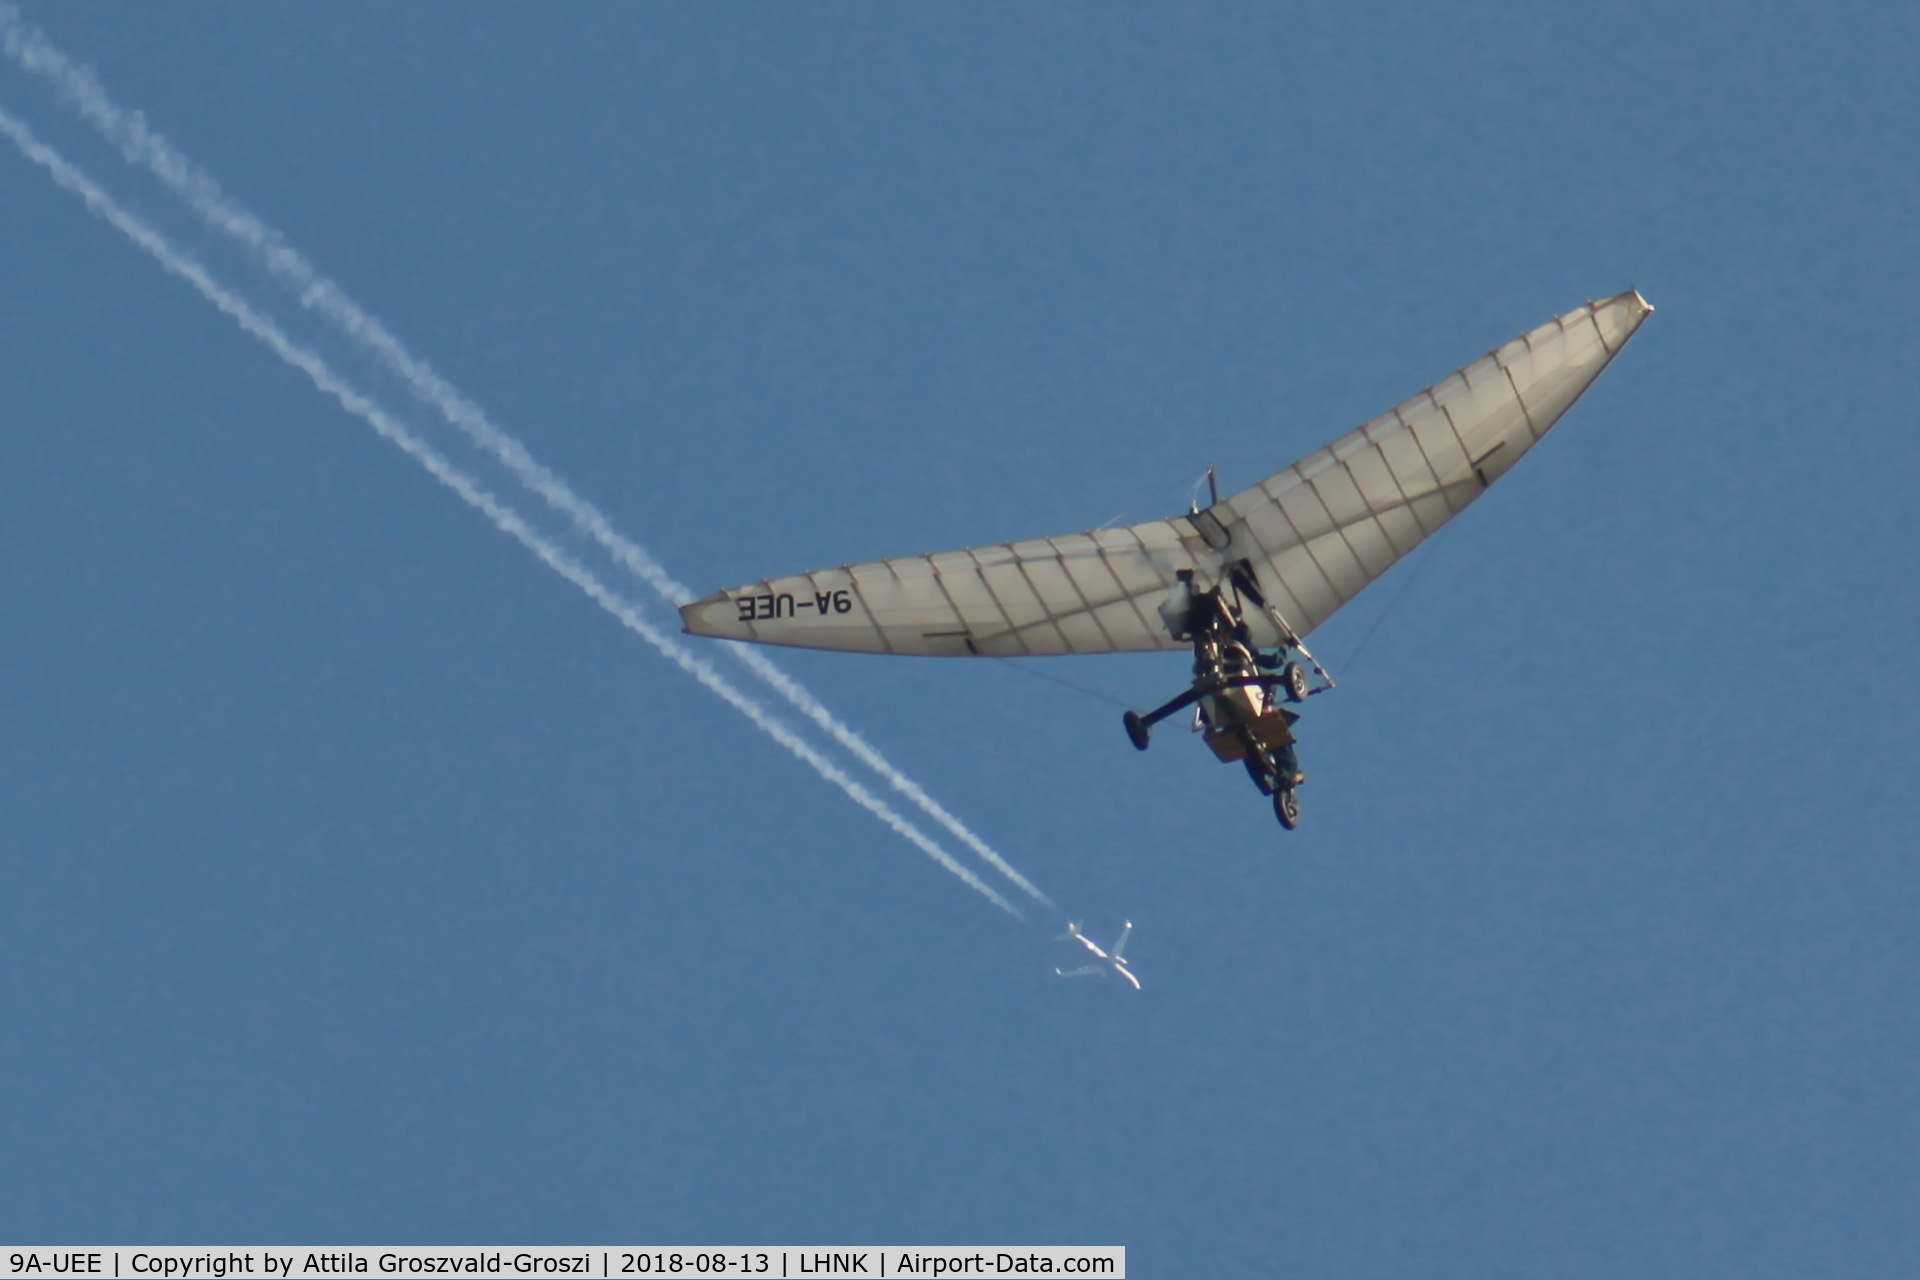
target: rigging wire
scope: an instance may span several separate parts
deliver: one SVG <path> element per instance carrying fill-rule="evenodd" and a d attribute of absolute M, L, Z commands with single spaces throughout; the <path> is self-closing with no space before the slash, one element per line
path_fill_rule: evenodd
<path fill-rule="evenodd" d="M 1355 662 L 1381 628 L 1384 623 L 1422 574 L 1433 557 L 1431 551 L 1448 529 L 1444 526 L 1426 539 L 1415 554 L 1419 557 L 1385 607 L 1375 619 L 1342 666 L 1342 672 L 1349 674 Z"/>
<path fill-rule="evenodd" d="M 1104 693 L 1059 676 L 1054 675 L 1023 664 L 1020 660 L 1009 657 L 996 657 L 996 661 L 1035 678 L 1042 679 L 1095 698 L 1126 710 L 1132 709 L 1129 704 Z"/>

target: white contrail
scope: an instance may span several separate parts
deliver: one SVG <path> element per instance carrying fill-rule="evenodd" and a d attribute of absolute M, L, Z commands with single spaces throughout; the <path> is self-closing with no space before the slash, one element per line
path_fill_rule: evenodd
<path fill-rule="evenodd" d="M 727 646 L 744 665 L 901 793 L 1012 882 L 1048 909 L 1057 910 L 1057 905 L 1007 861 L 866 742 L 858 733 L 842 723 L 808 690 L 755 649 L 729 641 Z"/>
<path fill-rule="evenodd" d="M 293 343 L 275 324 L 217 281 L 200 265 L 123 207 L 5 111 L 0 109 L 0 128 L 27 158 L 47 169 L 58 184 L 76 194 L 96 213 L 135 242 L 167 270 L 187 281 L 216 307 L 352 413 L 359 416 L 508 534 L 801 760 L 990 901 L 1021 920 L 1023 914 L 918 829 L 670 635 L 658 629 L 638 611 L 492 495 L 372 401 L 345 382 L 318 355 Z"/>
<path fill-rule="evenodd" d="M 605 515 L 531 455 L 520 441 L 502 429 L 287 243 L 284 236 L 230 197 L 212 177 L 151 128 L 141 114 L 118 106 L 86 68 L 75 65 L 8 4 L 0 0 L 0 41 L 17 64 L 47 80 L 130 161 L 149 170 L 211 226 L 238 241 L 312 309 L 370 351 L 452 424 L 509 468 L 515 476 L 675 607 L 696 597 L 642 547 L 620 534 Z M 731 643 L 725 646 L 744 665 L 888 783 L 1025 892 L 1051 909 L 1055 904 L 1000 855 L 830 711 L 812 693 L 757 650 Z"/>

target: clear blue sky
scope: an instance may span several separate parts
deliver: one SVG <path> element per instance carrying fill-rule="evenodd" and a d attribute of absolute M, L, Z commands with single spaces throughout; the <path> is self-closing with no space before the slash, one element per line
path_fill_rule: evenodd
<path fill-rule="evenodd" d="M 1558 311 L 1637 285 L 1660 310 L 1552 437 L 1437 542 L 1330 623 L 1315 646 L 1345 679 L 1303 723 L 1306 825 L 1287 836 L 1240 775 L 1176 736 L 1138 756 L 1109 704 L 1005 665 L 798 654 L 790 668 L 1096 931 L 1131 916 L 1144 993 L 1054 980 L 1056 920 L 1019 928 L 760 736 L 16 155 L 0 158 L 0 1239 L 90 1242 L 1124 1243 L 1141 1276 L 1901 1276 L 1920 1252 L 1920 870 L 1915 869 L 1915 363 L 1920 30 L 1900 5 L 1071 6 L 28 6 L 26 14 L 698 590 L 828 564 L 1168 515 L 1209 461 L 1232 489 L 1261 477 Z M 0 104 L 290 322 L 296 311 L 12 63 L 0 62 Z M 1181 687 L 1183 657 L 1068 659 L 1042 669 L 1143 707 Z M 342 369 L 404 403 L 337 342 Z M 1345 659 L 1412 577 L 1358 662 Z"/>

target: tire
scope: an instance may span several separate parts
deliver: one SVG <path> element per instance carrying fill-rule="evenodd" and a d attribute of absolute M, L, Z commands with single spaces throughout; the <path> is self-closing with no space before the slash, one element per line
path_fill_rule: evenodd
<path fill-rule="evenodd" d="M 1138 713 L 1128 710 L 1122 719 L 1128 738 L 1137 751 L 1147 751 L 1150 741 L 1150 728 Z"/>
<path fill-rule="evenodd" d="M 1289 701 L 1297 704 L 1305 701 L 1309 693 L 1309 680 L 1305 670 L 1299 663 L 1288 663 L 1281 672 L 1282 685 Z"/>
<path fill-rule="evenodd" d="M 1298 826 L 1300 818 L 1300 809 L 1296 790 L 1289 786 L 1276 791 L 1273 798 L 1274 809 L 1276 817 L 1283 828 L 1293 830 Z"/>

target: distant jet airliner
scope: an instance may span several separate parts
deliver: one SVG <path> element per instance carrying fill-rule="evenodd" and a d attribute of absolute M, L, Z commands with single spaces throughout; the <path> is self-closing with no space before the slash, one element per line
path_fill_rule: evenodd
<path fill-rule="evenodd" d="M 1133 927 L 1130 921 L 1125 924 L 1111 951 L 1104 950 L 1082 932 L 1077 922 L 1067 924 L 1068 932 L 1061 940 L 1075 940 L 1085 947 L 1099 963 L 1088 964 L 1070 971 L 1056 968 L 1056 973 L 1063 977 L 1103 976 L 1110 972 L 1117 974 L 1137 990 L 1141 989 L 1141 983 L 1131 971 L 1123 955 L 1124 948 Z"/>

